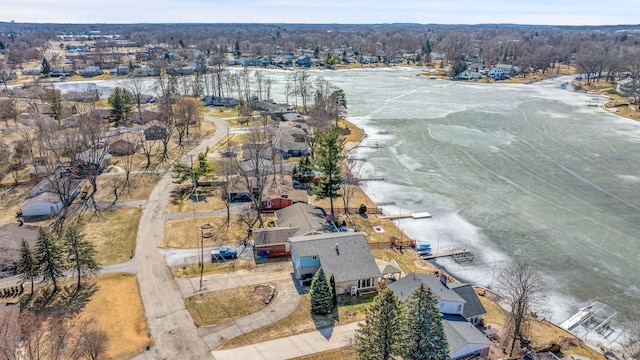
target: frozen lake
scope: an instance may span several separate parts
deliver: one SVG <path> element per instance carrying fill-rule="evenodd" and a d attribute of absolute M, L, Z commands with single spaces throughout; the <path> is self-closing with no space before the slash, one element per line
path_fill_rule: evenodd
<path fill-rule="evenodd" d="M 368 141 L 383 144 L 381 149 L 358 148 L 356 156 L 368 160 L 354 164 L 354 170 L 363 175 L 383 176 L 386 181 L 365 183 L 365 190 L 377 202 L 395 201 L 397 206 L 384 208 L 389 213 L 429 211 L 433 219 L 402 220 L 397 224 L 416 241 L 431 243 L 434 250 L 443 251 L 466 246 L 476 254 L 473 264 L 460 265 L 447 259 L 437 260 L 458 277 L 489 287 L 493 277 L 513 259 L 527 261 L 541 271 L 547 280 L 551 298 L 545 314 L 558 324 L 590 300 L 597 299 L 628 315 L 640 298 L 640 150 L 640 124 L 585 105 L 603 101 L 590 95 L 563 90 L 559 86 L 568 79 L 559 79 L 533 84 L 478 84 L 432 80 L 418 75 L 417 69 L 367 69 L 338 71 L 310 71 L 311 76 L 321 76 L 346 91 L 350 121 L 366 130 L 369 135 Z M 285 71 L 267 71 L 274 79 L 272 93 L 277 100 L 283 101 Z M 94 84 L 106 93 L 119 83 L 107 81 Z"/>

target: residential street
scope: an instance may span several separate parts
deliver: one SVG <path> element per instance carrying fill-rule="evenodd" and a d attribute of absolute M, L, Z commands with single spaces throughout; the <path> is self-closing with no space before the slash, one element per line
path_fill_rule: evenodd
<path fill-rule="evenodd" d="M 138 263 L 138 278 L 141 296 L 144 306 L 150 334 L 155 342 L 151 349 L 141 354 L 135 359 L 206 359 L 212 357 L 209 351 L 209 347 L 199 335 L 190 315 L 186 309 L 180 292 L 164 257 L 157 248 L 164 236 L 164 224 L 167 213 L 168 195 L 173 185 L 170 173 L 166 173 L 154 189 L 142 214 L 138 231 L 135 257 Z M 207 147 L 212 147 L 226 135 L 226 120 L 213 118 L 217 129 L 213 136 L 205 140 L 188 154 L 196 155 Z M 186 155 L 181 161 L 188 161 L 190 156 Z"/>

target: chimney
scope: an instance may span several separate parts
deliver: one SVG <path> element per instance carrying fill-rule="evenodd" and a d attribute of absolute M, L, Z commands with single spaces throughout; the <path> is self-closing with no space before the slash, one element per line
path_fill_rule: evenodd
<path fill-rule="evenodd" d="M 339 256 L 340 255 L 339 252 L 339 245 L 337 242 L 335 245 L 336 254 Z"/>

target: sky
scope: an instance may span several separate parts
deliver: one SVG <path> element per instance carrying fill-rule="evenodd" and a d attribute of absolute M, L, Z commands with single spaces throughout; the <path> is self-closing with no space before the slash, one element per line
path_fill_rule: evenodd
<path fill-rule="evenodd" d="M 613 0 L 609 1 L 575 0 L 388 0 L 188 0 L 83 0 L 3 0 L 0 9 L 0 21 L 63 23 L 249 23 L 370 24 L 393 23 L 448 24 L 468 24 L 501 23 L 543 25 L 601 25 L 640 24 L 640 7 L 637 0 Z"/>

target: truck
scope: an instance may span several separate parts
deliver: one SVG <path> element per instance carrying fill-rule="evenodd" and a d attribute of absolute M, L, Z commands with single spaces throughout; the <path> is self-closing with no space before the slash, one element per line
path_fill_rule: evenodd
<path fill-rule="evenodd" d="M 211 255 L 211 262 L 216 262 L 223 261 L 229 259 L 233 259 L 237 258 L 237 250 L 229 247 L 224 246 L 217 250 L 212 250 Z"/>

